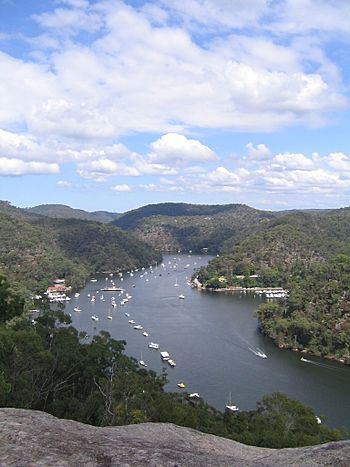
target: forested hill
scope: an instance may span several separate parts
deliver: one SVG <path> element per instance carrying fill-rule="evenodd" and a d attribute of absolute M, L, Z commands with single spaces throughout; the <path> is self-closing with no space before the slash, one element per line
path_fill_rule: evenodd
<path fill-rule="evenodd" d="M 114 213 L 106 211 L 101 211 L 89 212 L 79 209 L 74 209 L 68 206 L 60 204 L 43 204 L 30 208 L 25 209 L 27 212 L 47 216 L 53 218 L 61 218 L 66 219 L 71 218 L 94 221 L 98 222 L 107 223 L 111 222 L 118 218 L 121 215 L 118 213 Z"/>
<path fill-rule="evenodd" d="M 116 227 L 100 223 L 75 219 L 53 219 L 35 214 L 31 214 L 27 211 L 12 207 L 5 202 L 0 207 L 0 273 L 4 274 L 23 293 L 30 291 L 43 291 L 51 281 L 58 277 L 67 279 L 68 284 L 75 286 L 82 286 L 88 275 L 100 271 L 115 271 L 133 268 L 154 263 L 160 260 L 161 256 L 131 234 L 127 233 Z"/>
<path fill-rule="evenodd" d="M 208 288 L 219 288 L 237 285 L 247 287 L 284 287 L 291 292 L 286 300 L 270 302 L 260 307 L 258 314 L 262 331 L 270 337 L 281 347 L 293 348 L 329 358 L 334 358 L 350 363 L 350 209 L 345 209 L 321 212 L 298 212 L 276 218 L 265 224 L 260 231 L 229 247 L 220 257 L 216 258 L 204 269 L 200 270 L 199 279 Z"/>
<path fill-rule="evenodd" d="M 132 230 L 138 238 L 143 240 L 159 251 L 173 251 L 177 250 L 199 252 L 205 247 L 209 253 L 217 253 L 222 247 L 225 241 L 230 239 L 232 243 L 250 233 L 255 232 L 265 223 L 278 215 L 277 213 L 265 212 L 240 204 L 218 205 L 197 205 L 181 203 L 162 203 L 164 204 L 149 205 L 126 213 L 112 223 L 126 230 Z"/>

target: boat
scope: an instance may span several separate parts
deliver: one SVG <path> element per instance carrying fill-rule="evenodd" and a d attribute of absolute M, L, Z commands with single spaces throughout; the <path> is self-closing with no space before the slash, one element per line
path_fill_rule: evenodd
<path fill-rule="evenodd" d="M 130 313 L 125 312 L 125 316 L 130 317 Z"/>
<path fill-rule="evenodd" d="M 91 316 L 92 320 L 97 321 L 100 319 L 95 315 L 93 315 Z"/>
<path fill-rule="evenodd" d="M 148 337 L 149 335 L 146 331 L 142 333 L 144 335 L 142 336 Z"/>
<path fill-rule="evenodd" d="M 178 387 L 182 389 L 186 387 L 186 385 L 182 382 L 181 382 L 177 384 Z"/>
<path fill-rule="evenodd" d="M 267 359 L 267 356 L 261 349 L 257 348 L 258 349 L 254 349 L 250 347 L 249 346 L 249 350 L 257 356 L 264 359 Z"/>
<path fill-rule="evenodd" d="M 161 359 L 164 361 L 166 361 L 170 359 L 170 356 L 168 352 L 164 351 L 162 351 L 161 353 L 160 351 Z"/>
<path fill-rule="evenodd" d="M 82 310 L 78 307 L 76 307 L 72 310 L 74 310 L 74 312 L 79 312 Z"/>
<path fill-rule="evenodd" d="M 176 280 L 176 281 L 174 285 L 176 287 L 180 286 L 179 285 L 177 281 L 177 277 Z"/>
<path fill-rule="evenodd" d="M 134 328 L 136 330 L 142 330 L 143 328 L 143 326 L 139 325 L 135 325 Z"/>
<path fill-rule="evenodd" d="M 148 345 L 149 348 L 158 350 L 159 349 L 159 345 L 158 343 L 150 342 Z"/>
<path fill-rule="evenodd" d="M 167 360 L 168 364 L 172 367 L 175 367 L 176 366 L 176 362 L 172 359 L 168 359 L 170 360 Z"/>
<path fill-rule="evenodd" d="M 79 294 L 78 292 L 74 294 L 74 297 L 77 298 L 80 296 L 80 292 Z"/>
<path fill-rule="evenodd" d="M 307 359 L 303 357 L 302 358 L 301 356 L 300 361 L 308 363 L 310 363 L 310 360 Z"/>
<path fill-rule="evenodd" d="M 97 279 L 90 279 L 90 282 L 97 282 Z"/>
<path fill-rule="evenodd" d="M 112 316 L 111 315 L 107 315 L 107 319 L 112 320 Z"/>
<path fill-rule="evenodd" d="M 191 399 L 199 399 L 200 397 L 201 396 L 197 393 L 192 393 L 187 396 Z"/>
<path fill-rule="evenodd" d="M 136 324 L 136 321 L 132 319 L 128 321 L 130 324 Z"/>
<path fill-rule="evenodd" d="M 125 289 L 119 288 L 121 287 L 112 286 L 110 287 L 105 287 L 100 289 L 101 291 L 108 292 L 120 292 L 124 290 Z"/>
<path fill-rule="evenodd" d="M 144 362 L 143 357 L 141 352 L 141 358 L 140 356 L 139 364 L 144 367 L 147 367 L 147 364 Z"/>
<path fill-rule="evenodd" d="M 231 391 L 229 394 L 228 404 L 225 407 L 225 411 L 228 412 L 234 413 L 239 411 L 239 409 L 236 405 L 232 405 L 231 400 Z"/>
<path fill-rule="evenodd" d="M 181 294 L 177 297 L 180 299 L 185 299 L 185 296 L 182 294 Z"/>

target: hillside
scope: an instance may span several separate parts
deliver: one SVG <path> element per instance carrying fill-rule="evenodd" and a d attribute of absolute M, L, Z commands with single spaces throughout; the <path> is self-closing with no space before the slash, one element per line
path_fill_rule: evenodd
<path fill-rule="evenodd" d="M 75 467 L 84 465 L 89 467 L 106 466 L 153 466 L 164 467 L 225 466 L 267 467 L 271 466 L 300 467 L 332 466 L 347 467 L 350 456 L 350 441 L 342 441 L 309 447 L 289 449 L 274 449 L 251 447 L 237 442 L 167 423 L 144 423 L 120 427 L 98 428 L 68 420 L 61 420 L 43 412 L 13 409 L 0 409 L 0 420 L 2 432 L 0 444 L 0 465 L 20 466 L 24 465 L 37 467 L 51 465 Z"/>
<path fill-rule="evenodd" d="M 115 271 L 151 264 L 160 260 L 161 256 L 131 234 L 127 234 L 116 227 L 100 223 L 75 219 L 53 219 L 10 206 L 7 202 L 0 205 L 0 272 L 9 278 L 12 284 L 24 294 L 34 291 L 43 291 L 52 280 L 58 277 L 66 279 L 68 283 L 74 287 L 82 286 L 89 274 L 104 270 Z"/>
<path fill-rule="evenodd" d="M 118 218 L 121 214 L 104 211 L 89 212 L 79 209 L 74 209 L 68 206 L 60 204 L 45 204 L 25 209 L 30 213 L 47 216 L 53 218 L 67 219 L 70 218 L 94 221 L 104 223 L 108 223 L 113 221 Z"/>
<path fill-rule="evenodd" d="M 275 341 L 280 347 L 291 348 L 350 363 L 350 209 L 341 209 L 322 212 L 298 212 L 273 219 L 262 228 L 260 232 L 252 235 L 233 246 L 227 244 L 227 249 L 219 258 L 215 258 L 208 266 L 199 272 L 199 280 L 208 288 L 219 288 L 231 286 L 258 287 L 284 287 L 290 291 L 287 300 L 270 302 L 258 309 L 261 330 Z"/>
<path fill-rule="evenodd" d="M 257 210 L 244 205 L 235 204 L 225 205 L 195 205 L 180 203 L 162 203 L 164 204 L 151 205 L 131 211 L 119 217 L 113 224 L 127 230 L 132 230 L 138 238 L 143 240 L 157 250 L 165 252 L 180 250 L 199 252 L 206 248 L 209 253 L 217 253 L 222 247 L 223 243 L 229 239 L 233 243 L 250 233 L 259 230 L 261 226 L 277 214 Z"/>

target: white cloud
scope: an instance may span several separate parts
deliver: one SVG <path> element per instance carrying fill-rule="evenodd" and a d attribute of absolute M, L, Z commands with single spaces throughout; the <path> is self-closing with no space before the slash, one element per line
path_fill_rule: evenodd
<path fill-rule="evenodd" d="M 264 144 L 257 144 L 255 148 L 251 142 L 249 142 L 246 146 L 248 154 L 248 159 L 252 161 L 257 160 L 255 161 L 269 160 L 271 157 L 271 153 L 268 147 Z"/>
<path fill-rule="evenodd" d="M 186 136 L 174 133 L 169 133 L 164 135 L 159 139 L 151 144 L 152 151 L 149 158 L 154 161 L 161 162 L 179 161 L 189 162 L 193 161 L 202 163 L 207 162 L 214 161 L 218 159 L 214 152 L 208 147 L 200 143 L 200 141 L 192 139 L 188 139 Z"/>
<path fill-rule="evenodd" d="M 69 188 L 73 186 L 74 185 L 70 182 L 69 181 L 59 180 L 58 182 L 57 180 L 56 186 L 60 188 Z"/>
<path fill-rule="evenodd" d="M 308 158 L 303 154 L 299 153 L 285 153 L 283 154 L 278 154 L 274 157 L 272 161 L 272 165 L 278 170 L 282 169 L 286 169 L 290 170 L 292 169 L 307 170 L 312 170 L 315 166 L 313 161 Z"/>
<path fill-rule="evenodd" d="M 125 184 L 119 184 L 121 185 L 116 185 L 111 188 L 113 191 L 120 192 L 131 192 L 132 190 L 132 189 L 129 185 Z"/>
<path fill-rule="evenodd" d="M 18 176 L 30 174 L 55 174 L 59 172 L 59 168 L 58 164 L 52 164 L 43 162 L 29 161 L 23 161 L 19 159 L 12 158 L 0 157 L 0 176 Z"/>
<path fill-rule="evenodd" d="M 91 3 L 77 0 L 67 0 L 58 8 L 35 17 L 43 30 L 37 42 L 32 38 L 30 53 L 22 61 L 0 52 L 0 121 L 5 127 L 14 124 L 26 126 L 33 134 L 44 134 L 50 137 L 65 137 L 75 141 L 104 139 L 110 141 L 129 132 L 184 133 L 193 128 L 224 128 L 232 130 L 272 130 L 297 123 L 320 124 L 328 111 L 342 109 L 346 101 L 336 68 L 316 44 L 306 38 L 307 47 L 303 50 L 300 44 L 267 33 L 262 19 L 272 8 L 266 0 L 234 1 L 197 0 L 166 2 L 139 10 L 125 3 L 108 0 Z M 202 44 L 189 26 L 193 22 L 215 28 Z M 242 30 L 237 36 L 235 29 L 253 24 L 259 33 L 249 36 Z M 85 30 L 87 34 L 83 44 L 80 36 L 72 36 L 67 40 L 62 33 L 68 30 L 74 33 Z M 219 24 L 230 27 L 230 35 L 225 36 L 216 31 Z"/>

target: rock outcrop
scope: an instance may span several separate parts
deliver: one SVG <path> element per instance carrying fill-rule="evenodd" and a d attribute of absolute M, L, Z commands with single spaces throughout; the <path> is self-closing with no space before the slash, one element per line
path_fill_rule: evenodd
<path fill-rule="evenodd" d="M 232 441 L 170 424 L 156 424 L 150 423 L 118 427 L 105 427 L 99 428 L 68 420 L 59 419 L 43 412 L 17 409 L 5 409 L 0 409 L 0 466 L 46 466 L 82 466 L 86 467 L 99 466 L 170 466 L 174 467 L 193 466 L 254 466 L 258 467 L 273 466 L 331 466 L 344 467 L 350 465 L 350 442 L 344 441 L 303 448 L 276 450 L 248 446 Z"/>

